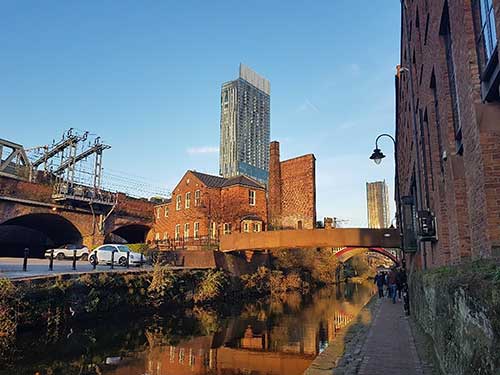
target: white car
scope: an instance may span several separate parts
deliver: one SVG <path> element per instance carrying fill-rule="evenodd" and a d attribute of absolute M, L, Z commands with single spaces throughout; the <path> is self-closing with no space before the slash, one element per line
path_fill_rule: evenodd
<path fill-rule="evenodd" d="M 127 255 L 129 260 L 129 265 L 139 265 L 145 262 L 146 258 L 141 254 L 136 252 L 132 252 L 126 245 L 120 244 L 106 244 L 100 246 L 95 249 L 90 253 L 88 258 L 90 263 L 103 264 L 111 264 L 112 254 L 114 251 L 113 260 L 113 264 L 117 264 L 123 266 L 127 266 Z"/>
<path fill-rule="evenodd" d="M 72 259 L 74 255 L 74 251 L 76 250 L 76 255 L 77 259 L 83 260 L 87 260 L 89 256 L 89 251 L 87 247 L 79 245 L 68 244 L 58 248 L 50 249 L 45 250 L 45 257 L 49 259 L 53 250 L 53 255 L 57 260 Z"/>

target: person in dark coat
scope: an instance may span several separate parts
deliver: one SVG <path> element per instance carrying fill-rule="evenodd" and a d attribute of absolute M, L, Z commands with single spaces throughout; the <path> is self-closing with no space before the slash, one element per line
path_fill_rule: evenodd
<path fill-rule="evenodd" d="M 393 304 L 396 303 L 396 288 L 397 288 L 396 284 L 397 276 L 396 269 L 394 268 L 389 272 L 388 279 L 388 283 L 390 294 L 390 298 L 392 298 Z"/>
<path fill-rule="evenodd" d="M 379 298 L 381 298 L 385 295 L 384 294 L 385 276 L 380 272 L 379 271 L 375 277 L 374 282 L 377 285 Z"/>
<path fill-rule="evenodd" d="M 405 284 L 407 283 L 407 279 L 405 270 L 404 269 L 400 267 L 398 270 L 396 278 L 396 284 L 398 293 L 398 297 L 400 301 L 401 299 L 401 294 Z"/>

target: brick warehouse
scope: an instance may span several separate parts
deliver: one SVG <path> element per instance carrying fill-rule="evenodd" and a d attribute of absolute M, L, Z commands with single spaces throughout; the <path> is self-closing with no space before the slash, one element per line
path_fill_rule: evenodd
<path fill-rule="evenodd" d="M 469 260 L 500 256 L 500 110 L 499 91 L 500 73 L 497 31 L 500 31 L 500 0 L 446 1 L 415 0 L 402 2 L 401 63 L 396 76 L 396 152 L 398 195 L 398 214 L 402 221 L 404 245 L 406 251 L 418 250 L 410 259 L 419 267 L 428 267 L 465 262 Z M 433 231 L 433 217 L 435 217 L 435 235 Z"/>
<path fill-rule="evenodd" d="M 225 178 L 188 170 L 173 191 L 171 199 L 162 204 L 155 206 L 155 221 L 153 229 L 149 235 L 148 240 L 163 241 L 173 248 L 192 248 L 209 247 L 210 243 L 216 244 L 220 235 L 227 234 L 235 231 L 242 232 L 258 232 L 265 229 L 267 222 L 267 204 L 265 187 L 245 176 L 238 176 L 231 178 Z"/>

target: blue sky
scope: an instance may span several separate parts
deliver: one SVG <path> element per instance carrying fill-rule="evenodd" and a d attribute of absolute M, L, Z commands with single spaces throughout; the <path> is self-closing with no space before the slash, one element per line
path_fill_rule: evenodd
<path fill-rule="evenodd" d="M 86 129 L 101 136 L 113 148 L 104 154 L 105 168 L 137 175 L 172 189 L 187 168 L 218 174 L 219 106 L 221 84 L 237 77 L 239 63 L 243 62 L 271 81 L 271 139 L 280 141 L 283 159 L 313 152 L 317 159 L 317 190 L 318 218 L 333 216 L 350 220 L 349 226 L 366 226 L 365 182 L 383 179 L 389 181 L 392 201 L 394 161 L 390 156 L 378 167 L 368 160 L 376 135 L 382 132 L 394 133 L 394 76 L 399 57 L 399 2 L 384 0 L 357 2 L 350 0 L 306 1 L 141 1 L 44 1 L 0 0 L 0 51 L 0 137 L 31 147 L 50 142 L 68 128 Z M 385 140 L 380 144 L 387 155 L 392 155 L 392 144 Z"/>

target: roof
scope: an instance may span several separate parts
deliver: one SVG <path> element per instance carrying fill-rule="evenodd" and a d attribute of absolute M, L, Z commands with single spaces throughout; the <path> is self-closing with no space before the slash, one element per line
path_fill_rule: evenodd
<path fill-rule="evenodd" d="M 223 186 L 224 187 L 226 187 L 236 185 L 241 185 L 256 188 L 260 188 L 260 189 L 264 188 L 263 186 L 256 181 L 248 177 L 243 175 L 240 175 L 227 179 Z"/>
<path fill-rule="evenodd" d="M 228 180 L 224 178 L 219 176 L 211 175 L 195 171 L 191 171 L 191 173 L 195 175 L 200 181 L 208 187 L 217 188 L 224 186 L 224 184 Z"/>
<path fill-rule="evenodd" d="M 232 186 L 237 185 L 241 185 L 254 188 L 258 188 L 262 189 L 265 187 L 253 179 L 243 175 L 236 176 L 231 178 L 226 178 L 218 176 L 203 173 L 195 171 L 190 172 L 197 177 L 200 181 L 208 187 L 215 188 L 219 188 Z"/>

